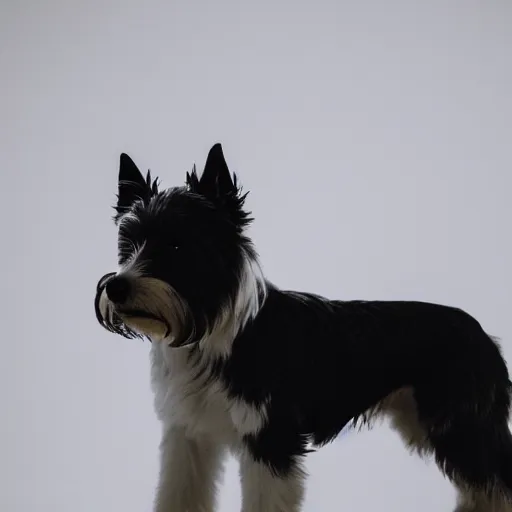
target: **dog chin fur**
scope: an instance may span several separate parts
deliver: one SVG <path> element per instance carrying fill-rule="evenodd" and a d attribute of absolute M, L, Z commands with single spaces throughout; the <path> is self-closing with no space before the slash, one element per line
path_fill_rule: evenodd
<path fill-rule="evenodd" d="M 497 342 L 487 335 L 475 319 L 457 308 L 417 302 L 349 301 L 331 300 L 314 294 L 282 290 L 264 278 L 257 256 L 244 231 L 250 222 L 236 180 L 229 172 L 219 145 L 211 149 L 201 178 L 194 172 L 187 176 L 187 187 L 160 192 L 149 174 L 145 179 L 128 156 L 122 155 L 115 220 L 119 230 L 119 271 L 105 275 L 98 283 L 95 305 L 100 325 L 127 338 L 142 335 L 150 339 L 151 379 L 156 413 L 162 424 L 159 477 L 153 512 L 214 512 L 226 453 L 230 452 L 239 459 L 242 494 L 242 512 L 300 512 L 304 500 L 306 476 L 304 461 L 306 454 L 334 440 L 346 426 L 371 426 L 377 418 L 387 418 L 408 449 L 424 458 L 432 457 L 458 490 L 457 512 L 512 511 L 512 438 L 508 426 L 512 384 Z M 114 301 L 114 282 L 122 280 L 130 292 Z"/>

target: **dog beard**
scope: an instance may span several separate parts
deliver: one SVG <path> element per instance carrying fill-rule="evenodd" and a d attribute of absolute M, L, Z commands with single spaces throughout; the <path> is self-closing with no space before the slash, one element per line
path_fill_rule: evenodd
<path fill-rule="evenodd" d="M 96 315 L 101 325 L 108 330 L 121 335 L 127 338 L 146 337 L 151 341 L 159 342 L 167 339 L 169 344 L 175 346 L 182 346 L 190 343 L 194 340 L 195 330 L 186 303 L 170 285 L 159 279 L 150 277 L 138 276 L 132 279 L 133 292 L 129 300 L 121 306 L 117 306 L 109 300 L 106 291 L 106 286 L 109 280 L 117 274 L 111 273 L 105 275 L 98 283 L 95 305 Z"/>

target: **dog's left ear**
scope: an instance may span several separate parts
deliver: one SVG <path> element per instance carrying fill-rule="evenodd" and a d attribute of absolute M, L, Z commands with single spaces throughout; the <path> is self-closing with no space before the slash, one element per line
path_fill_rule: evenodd
<path fill-rule="evenodd" d="M 117 203 L 114 208 L 116 211 L 115 221 L 117 221 L 122 214 L 128 211 L 135 201 L 141 200 L 146 204 L 152 196 L 158 193 L 158 184 L 156 178 L 153 182 L 149 170 L 145 179 L 142 174 L 134 162 L 127 154 L 123 153 L 120 157 L 118 187 Z"/>
<path fill-rule="evenodd" d="M 210 150 L 208 154 L 203 172 L 199 179 L 194 166 L 192 173 L 187 173 L 187 184 L 190 190 L 205 197 L 221 209 L 225 210 L 232 219 L 241 226 L 248 224 L 251 220 L 243 209 L 243 204 L 248 193 L 241 195 L 241 188 L 238 186 L 236 174 L 231 175 L 224 156 L 221 144 L 217 143 Z"/>
<path fill-rule="evenodd" d="M 187 181 L 197 192 L 213 201 L 220 199 L 221 197 L 236 193 L 236 188 L 235 183 L 232 178 L 224 156 L 221 144 L 217 142 L 210 150 L 208 154 L 203 172 L 199 180 L 192 180 L 191 176 L 187 174 Z"/>
<path fill-rule="evenodd" d="M 226 162 L 221 144 L 217 142 L 210 150 L 207 157 L 203 173 L 199 182 L 200 186 L 206 194 L 221 196 L 232 194 L 237 192 L 236 187 Z"/>

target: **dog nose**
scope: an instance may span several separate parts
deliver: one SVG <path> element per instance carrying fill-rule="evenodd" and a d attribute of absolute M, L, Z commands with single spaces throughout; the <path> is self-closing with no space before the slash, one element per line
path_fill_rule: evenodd
<path fill-rule="evenodd" d="M 117 276 L 109 280 L 106 285 L 106 292 L 107 296 L 113 303 L 118 304 L 123 304 L 127 299 L 130 293 L 131 288 L 129 280 L 126 278 L 121 276 Z"/>

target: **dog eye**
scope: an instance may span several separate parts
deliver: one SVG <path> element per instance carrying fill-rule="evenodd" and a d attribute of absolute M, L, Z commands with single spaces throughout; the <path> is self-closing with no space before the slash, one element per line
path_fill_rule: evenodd
<path fill-rule="evenodd" d="M 166 241 L 166 245 L 167 249 L 172 251 L 174 252 L 182 248 L 183 246 L 183 240 L 181 237 L 177 236 L 167 236 Z"/>

